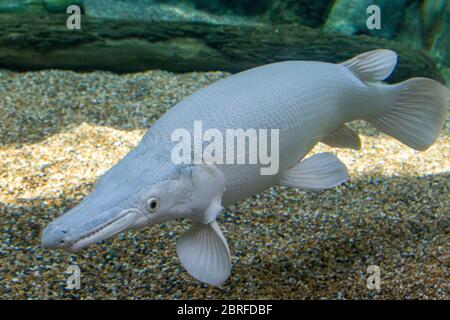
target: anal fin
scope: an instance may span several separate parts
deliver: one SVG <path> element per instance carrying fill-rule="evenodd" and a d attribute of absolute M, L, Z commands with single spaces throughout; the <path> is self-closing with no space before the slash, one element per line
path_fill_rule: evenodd
<path fill-rule="evenodd" d="M 361 142 L 359 136 L 351 129 L 345 125 L 343 125 L 337 130 L 320 141 L 330 146 L 335 147 L 348 148 L 357 150 L 361 150 Z"/>
<path fill-rule="evenodd" d="M 328 153 L 318 153 L 298 163 L 294 166 L 287 170 L 284 177 L 281 182 L 282 185 L 315 191 L 332 188 L 340 184 L 349 178 L 349 175 L 346 167 L 334 154 Z"/>

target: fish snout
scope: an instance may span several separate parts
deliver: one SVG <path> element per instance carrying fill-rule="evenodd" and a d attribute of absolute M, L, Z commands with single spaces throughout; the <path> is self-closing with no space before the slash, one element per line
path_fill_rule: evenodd
<path fill-rule="evenodd" d="M 62 249 L 71 252 L 76 252 L 87 246 L 104 240 L 118 233 L 126 230 L 130 227 L 142 216 L 139 210 L 135 209 L 128 209 L 124 210 L 118 207 L 114 207 L 90 219 L 84 219 L 83 211 L 73 210 L 69 213 L 67 213 L 48 225 L 42 232 L 41 240 L 43 247 L 51 249 Z"/>
<path fill-rule="evenodd" d="M 68 234 L 68 229 L 58 224 L 54 223 L 51 223 L 43 230 L 41 238 L 42 245 L 46 248 L 50 249 L 54 249 L 64 247 L 68 245 L 68 240 L 67 242 Z"/>

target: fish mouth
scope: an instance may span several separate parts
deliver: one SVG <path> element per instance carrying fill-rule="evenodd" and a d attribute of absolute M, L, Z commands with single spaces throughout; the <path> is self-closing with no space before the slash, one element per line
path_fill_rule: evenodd
<path fill-rule="evenodd" d="M 118 216 L 111 220 L 107 222 L 89 230 L 76 237 L 75 239 L 71 239 L 65 243 L 62 247 L 66 250 L 70 252 L 76 252 L 90 245 L 101 241 L 109 238 L 115 235 L 128 228 L 132 224 L 136 221 L 140 214 L 140 212 L 132 209 L 133 210 L 128 210 L 122 213 Z"/>

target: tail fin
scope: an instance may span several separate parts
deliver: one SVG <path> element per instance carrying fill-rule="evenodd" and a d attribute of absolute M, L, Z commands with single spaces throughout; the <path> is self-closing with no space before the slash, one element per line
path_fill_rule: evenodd
<path fill-rule="evenodd" d="M 386 88 L 385 94 L 389 95 L 387 100 L 392 105 L 387 107 L 388 111 L 370 121 L 377 129 L 393 137 L 416 150 L 425 150 L 435 142 L 447 117 L 448 107 L 448 89 L 436 81 L 425 78 L 413 78 L 397 84 L 388 86 L 380 85 Z M 397 56 L 395 52 L 385 49 L 378 49 L 361 54 L 340 64 L 350 69 L 361 81 L 375 84 L 389 77 L 397 63 Z"/>
<path fill-rule="evenodd" d="M 447 117 L 448 107 L 448 89 L 436 81 L 426 78 L 413 78 L 389 87 L 391 88 L 394 95 L 393 100 L 393 104 L 388 112 L 370 121 L 377 129 L 393 137 L 412 148 L 421 151 L 428 149 L 436 140 L 444 124 Z"/>

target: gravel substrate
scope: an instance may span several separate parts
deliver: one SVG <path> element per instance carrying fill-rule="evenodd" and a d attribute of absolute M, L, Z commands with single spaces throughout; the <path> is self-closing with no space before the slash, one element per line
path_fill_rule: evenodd
<path fill-rule="evenodd" d="M 449 213 L 450 151 L 447 132 L 443 132 L 437 143 L 424 153 L 417 152 L 361 123 L 355 125 L 361 135 L 363 147 L 361 151 L 335 149 L 319 144 L 313 152 L 329 150 L 338 154 L 350 169 L 351 181 L 332 190 L 315 193 L 277 187 L 226 209 L 219 221 L 229 242 L 233 259 L 232 276 L 218 288 L 201 284 L 187 274 L 181 266 L 175 251 L 176 239 L 190 224 L 185 221 L 168 223 L 133 232 L 128 232 L 74 254 L 43 249 L 40 245 L 40 233 L 46 224 L 75 205 L 90 192 L 96 179 L 137 144 L 147 128 L 168 108 L 193 91 L 228 75 L 220 72 L 179 74 L 155 71 L 120 76 L 104 72 L 80 74 L 68 71 L 49 71 L 22 73 L 0 71 L 0 298 L 163 299 L 167 298 L 284 299 L 330 298 L 335 299 L 396 298 L 449 299 Z M 379 265 L 381 272 L 381 291 L 366 288 L 366 268 L 371 265 Z M 66 289 L 67 267 L 76 263 L 81 269 L 81 289 Z"/>

